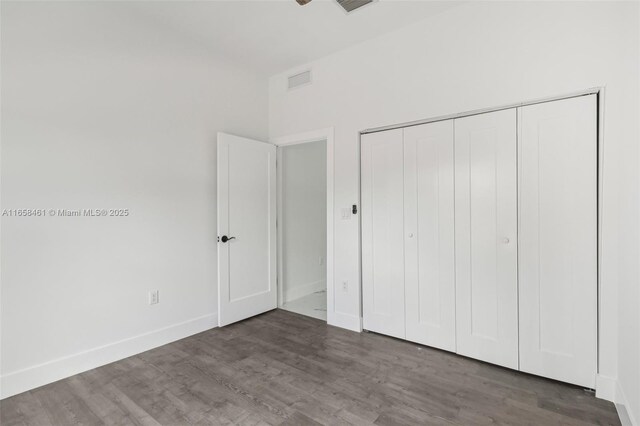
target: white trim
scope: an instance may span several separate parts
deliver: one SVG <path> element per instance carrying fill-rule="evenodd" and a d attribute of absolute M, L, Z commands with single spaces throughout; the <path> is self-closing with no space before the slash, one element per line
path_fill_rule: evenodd
<path fill-rule="evenodd" d="M 602 399 L 614 402 L 616 401 L 617 380 L 614 378 L 598 374 L 596 377 L 596 397 Z"/>
<path fill-rule="evenodd" d="M 284 146 L 293 145 L 311 142 L 326 141 L 326 154 L 327 214 L 327 244 L 326 267 L 327 299 L 327 324 L 343 327 L 336 322 L 340 322 L 336 318 L 334 298 L 335 293 L 334 266 L 334 148 L 334 127 L 326 128 L 295 134 L 271 138 L 270 142 L 277 146 Z M 281 296 L 283 293 L 281 285 L 282 267 L 282 260 L 280 243 L 278 243 L 278 266 L 279 272 L 278 287 L 279 301 L 282 302 Z M 281 241 L 281 206 L 279 203 L 278 214 L 278 240 Z"/>
<path fill-rule="evenodd" d="M 606 86 L 601 86 L 598 92 L 598 260 L 598 360 L 598 369 L 600 369 L 600 337 L 603 332 L 601 328 L 602 320 L 602 311 L 600 307 L 602 259 L 603 247 L 602 242 L 603 228 L 604 202 L 603 198 L 604 192 L 604 169 L 605 151 L 604 147 L 605 107 L 605 98 Z M 618 415 L 623 426 L 638 426 L 628 409 L 628 401 L 618 380 L 607 376 L 597 375 L 596 380 L 596 397 L 614 402 Z"/>
<path fill-rule="evenodd" d="M 362 134 L 358 133 L 357 158 L 357 201 L 359 208 L 359 213 L 357 218 L 358 222 L 357 267 L 358 270 L 357 275 L 358 279 L 357 286 L 358 314 L 359 320 L 358 327 L 355 331 L 361 332 L 364 330 L 363 323 L 363 283 L 362 252 L 362 240 L 363 236 L 362 231 Z"/>
<path fill-rule="evenodd" d="M 617 386 L 615 400 L 616 409 L 620 418 L 622 426 L 639 426 L 634 417 L 632 412 L 628 409 L 629 403 L 627 398 L 619 381 L 617 381 Z"/>
<path fill-rule="evenodd" d="M 277 159 L 276 164 L 276 199 L 277 203 L 276 220 L 276 236 L 277 240 L 276 247 L 277 277 L 276 281 L 277 289 L 277 306 L 282 307 L 285 302 L 283 283 L 284 277 L 284 253 L 283 244 L 284 240 L 283 225 L 284 220 L 283 215 L 284 208 L 282 195 L 283 181 L 283 175 L 282 171 L 283 157 L 281 149 L 276 149 L 276 156 Z"/>
<path fill-rule="evenodd" d="M 182 322 L 81 352 L 49 361 L 6 374 L 0 377 L 0 388 L 2 392 L 0 400 L 101 366 L 102 366 L 190 336 L 218 326 L 218 314 L 214 313 L 198 317 Z"/>
<path fill-rule="evenodd" d="M 316 130 L 295 134 L 271 138 L 270 139 L 270 143 L 279 146 L 293 145 L 311 142 L 315 142 L 325 140 L 327 140 L 327 145 L 329 145 L 329 139 L 331 139 L 331 145 L 333 146 L 334 127 L 332 127 Z"/>
<path fill-rule="evenodd" d="M 331 317 L 328 316 L 328 324 L 334 326 L 360 333 L 362 330 L 362 322 L 359 316 L 345 314 L 340 312 L 335 312 L 335 311 L 331 313 Z"/>
<path fill-rule="evenodd" d="M 602 320 L 603 315 L 601 302 L 602 286 L 602 282 L 603 234 L 604 176 L 604 155 L 605 151 L 604 146 L 604 127 L 605 95 L 605 88 L 603 85 L 597 93 L 597 186 L 597 257 L 597 336 L 596 341 L 597 367 L 597 372 L 600 373 L 601 369 L 601 336 L 604 335 L 602 328 L 603 321 Z"/>
<path fill-rule="evenodd" d="M 616 403 L 615 405 L 616 411 L 620 420 L 622 426 L 636 426 L 631 419 L 631 418 L 628 411 L 624 405 Z"/>
<path fill-rule="evenodd" d="M 530 105 L 560 100 L 587 95 L 602 93 L 605 86 L 597 87 L 569 93 L 563 95 L 536 99 L 526 101 L 518 103 L 486 108 L 458 113 L 439 116 L 408 122 L 367 129 L 360 131 L 360 135 L 364 134 L 415 126 L 440 121 L 465 117 L 492 112 L 508 109 L 517 108 Z"/>

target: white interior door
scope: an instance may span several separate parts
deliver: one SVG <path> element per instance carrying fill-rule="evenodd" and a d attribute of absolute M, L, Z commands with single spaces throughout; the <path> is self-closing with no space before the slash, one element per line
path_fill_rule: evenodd
<path fill-rule="evenodd" d="M 520 291 L 520 367 L 523 371 L 595 389 L 597 330 L 597 193 L 597 128 L 596 95 L 581 97 L 534 105 L 521 108 L 520 169 L 519 273 Z"/>
<path fill-rule="evenodd" d="M 218 192 L 217 198 L 218 218 L 218 280 L 219 286 L 218 299 L 219 325 L 223 326 L 277 308 L 276 263 L 276 146 L 269 144 L 219 132 L 217 144 Z"/>
<path fill-rule="evenodd" d="M 404 128 L 404 197 L 405 245 L 405 283 L 406 339 L 419 343 L 455 352 L 455 274 L 454 251 L 454 159 L 453 120 Z"/>
<path fill-rule="evenodd" d="M 362 135 L 361 148 L 362 256 L 363 304 L 363 325 L 365 329 L 401 338 L 405 338 L 404 255 L 403 202 L 403 129 L 398 129 Z"/>
<path fill-rule="evenodd" d="M 517 275 L 516 120 L 516 109 L 511 109 L 467 117 L 455 120 L 455 208 L 457 353 L 511 368 L 518 369 L 518 288 Z"/>

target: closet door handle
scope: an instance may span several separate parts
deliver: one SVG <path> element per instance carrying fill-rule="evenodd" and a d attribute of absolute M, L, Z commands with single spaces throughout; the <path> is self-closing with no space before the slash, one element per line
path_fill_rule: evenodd
<path fill-rule="evenodd" d="M 510 239 L 508 237 L 504 237 L 502 241 L 504 244 L 508 244 L 510 243 Z"/>
<path fill-rule="evenodd" d="M 230 240 L 235 239 L 235 237 L 228 237 L 225 235 L 224 234 L 221 238 L 221 240 L 224 244 L 225 243 Z"/>

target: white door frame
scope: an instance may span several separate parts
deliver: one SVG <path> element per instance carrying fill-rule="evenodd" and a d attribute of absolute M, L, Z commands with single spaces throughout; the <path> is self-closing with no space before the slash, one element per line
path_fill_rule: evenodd
<path fill-rule="evenodd" d="M 326 205 L 327 213 L 326 217 L 327 223 L 327 249 L 325 265 L 326 269 L 327 297 L 327 324 L 334 324 L 334 305 L 335 284 L 334 275 L 334 128 L 330 127 L 307 132 L 271 138 L 270 143 L 280 147 L 313 142 L 326 141 L 326 174 L 327 196 Z M 282 228 L 282 219 L 281 174 L 278 170 L 277 223 L 277 259 L 278 277 L 277 281 L 278 291 L 278 308 L 283 305 L 283 293 L 282 279 L 283 275 Z M 281 168 L 281 163 L 276 166 Z M 280 158 L 280 152 L 277 157 Z"/>

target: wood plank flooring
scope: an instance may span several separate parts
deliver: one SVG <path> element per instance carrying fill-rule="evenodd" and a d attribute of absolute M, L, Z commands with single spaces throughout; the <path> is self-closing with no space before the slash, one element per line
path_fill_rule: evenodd
<path fill-rule="evenodd" d="M 321 321 L 279 309 L 231 326 L 211 330 L 4 400 L 0 404 L 0 422 L 3 426 L 26 425 L 268 425 L 340 425 L 344 424 L 413 425 L 482 425 L 486 424 L 551 425 L 620 424 L 613 405 L 579 388 L 497 367 L 441 351 L 371 333 L 360 334 L 328 326 Z"/>

